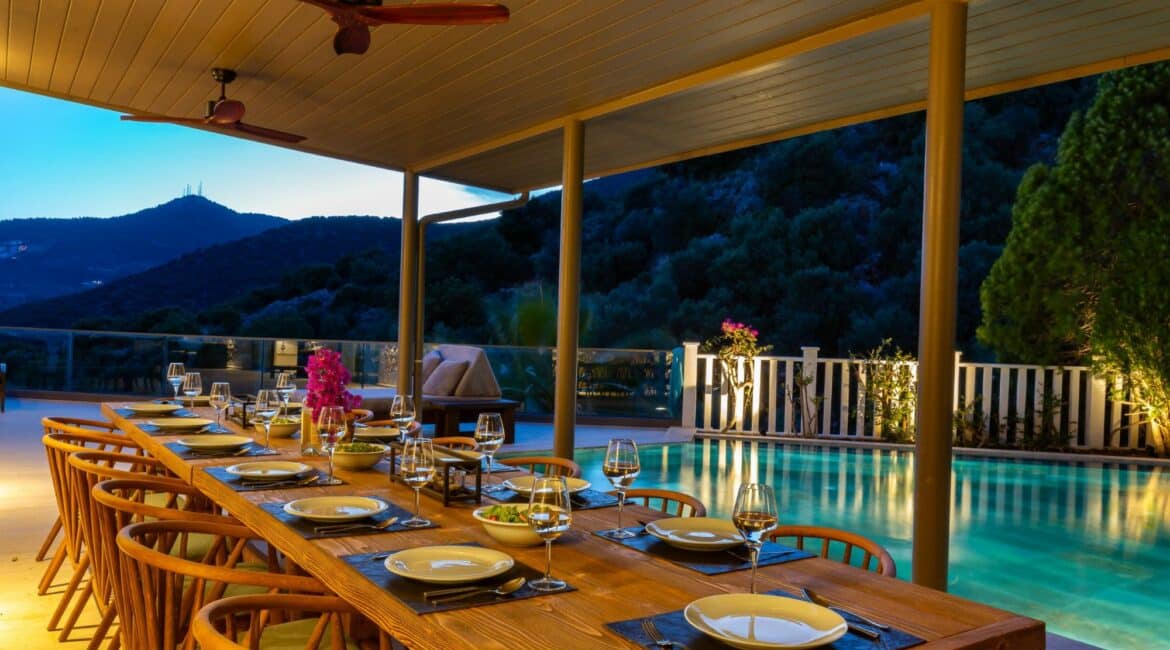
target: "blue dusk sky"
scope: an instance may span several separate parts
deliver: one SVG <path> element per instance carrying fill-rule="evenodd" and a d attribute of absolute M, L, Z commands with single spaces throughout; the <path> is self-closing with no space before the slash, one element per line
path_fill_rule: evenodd
<path fill-rule="evenodd" d="M 401 209 L 402 174 L 175 125 L 121 122 L 119 113 L 0 87 L 0 219 L 35 217 L 119 216 L 157 205 L 182 195 L 188 184 L 194 192 L 202 182 L 203 196 L 240 212 L 259 212 L 293 219 L 319 215 L 358 215 L 399 216 Z M 423 178 L 420 190 L 420 210 L 422 214 L 503 200 L 508 196 Z"/>

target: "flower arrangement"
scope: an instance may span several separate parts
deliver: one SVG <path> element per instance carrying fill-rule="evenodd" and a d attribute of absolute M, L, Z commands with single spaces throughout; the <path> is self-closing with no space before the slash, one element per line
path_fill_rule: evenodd
<path fill-rule="evenodd" d="M 342 362 L 340 353 L 323 347 L 317 351 L 308 359 L 307 370 L 308 378 L 305 405 L 311 409 L 313 421 L 316 421 L 321 409 L 328 406 L 343 406 L 347 412 L 361 405 L 361 397 L 350 392 L 346 388 L 351 378 L 349 371 Z"/>
<path fill-rule="evenodd" d="M 770 350 L 771 346 L 761 346 L 758 342 L 758 330 L 741 322 L 725 319 L 721 326 L 721 333 L 705 342 L 702 347 L 705 352 L 714 352 L 719 360 L 721 379 L 726 382 L 731 391 L 733 401 L 729 408 L 729 417 L 725 417 L 722 432 L 740 426 L 743 409 L 747 402 L 747 396 L 753 385 L 753 369 L 755 356 Z M 737 361 L 741 357 L 744 361 L 742 372 Z"/>

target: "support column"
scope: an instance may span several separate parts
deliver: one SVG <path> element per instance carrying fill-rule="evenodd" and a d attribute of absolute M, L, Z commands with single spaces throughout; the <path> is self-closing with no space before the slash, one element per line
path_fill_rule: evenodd
<path fill-rule="evenodd" d="M 417 280 L 418 226 L 418 176 L 415 172 L 407 171 L 403 175 L 403 198 L 400 267 L 399 309 L 398 330 L 398 373 L 397 390 L 399 394 L 411 394 L 412 388 L 414 347 L 415 335 L 415 319 Z"/>
<path fill-rule="evenodd" d="M 958 1 L 946 0 L 934 5 L 931 15 L 929 78 L 927 111 L 919 339 L 918 413 L 917 417 L 913 536 L 913 582 L 941 590 L 947 587 L 951 477 L 952 401 L 954 388 L 959 216 L 960 200 L 967 4 Z"/>
<path fill-rule="evenodd" d="M 583 200 L 583 157 L 584 131 L 582 121 L 570 120 L 564 125 L 562 201 L 557 318 L 557 337 L 555 379 L 554 425 L 554 455 L 571 459 L 574 453 L 577 371 L 579 327 L 580 270 Z"/>

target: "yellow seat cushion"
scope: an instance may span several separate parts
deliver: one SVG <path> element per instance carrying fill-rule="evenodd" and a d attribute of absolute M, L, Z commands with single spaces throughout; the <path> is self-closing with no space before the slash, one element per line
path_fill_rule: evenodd
<path fill-rule="evenodd" d="M 268 588 L 256 585 L 228 584 L 222 597 L 259 594 L 263 594 L 268 592 Z M 234 568 L 242 570 L 263 573 L 269 572 L 267 566 L 260 563 L 239 563 Z M 205 586 L 205 598 L 210 597 L 210 591 L 217 583 L 207 583 Z M 189 586 L 192 579 L 190 576 L 184 576 L 183 586 L 184 592 Z"/>
<path fill-rule="evenodd" d="M 319 620 L 314 617 L 285 623 L 267 626 L 262 632 L 259 647 L 263 650 L 303 650 Z M 331 641 L 331 625 L 326 631 L 318 648 L 329 648 Z M 347 640 L 346 645 L 347 650 L 359 650 L 359 646 L 354 642 Z M 240 638 L 241 644 L 246 640 L 246 632 Z"/>

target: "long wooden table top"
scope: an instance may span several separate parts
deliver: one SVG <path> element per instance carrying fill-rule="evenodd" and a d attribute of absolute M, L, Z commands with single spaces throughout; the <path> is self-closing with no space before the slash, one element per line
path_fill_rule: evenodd
<path fill-rule="evenodd" d="M 142 420 L 124 418 L 115 411 L 116 404 L 102 404 L 103 414 L 180 477 L 190 482 L 408 647 L 425 649 L 478 648 L 632 648 L 637 646 L 606 629 L 605 623 L 679 610 L 701 596 L 748 590 L 749 571 L 707 576 L 599 538 L 590 532 L 616 526 L 616 508 L 575 511 L 571 531 L 553 543 L 553 573 L 576 587 L 577 591 L 420 616 L 338 558 L 348 554 L 397 550 L 424 545 L 474 542 L 503 550 L 531 567 L 544 568 L 544 546 L 520 548 L 499 546 L 472 516 L 470 503 L 444 508 L 434 499 L 423 497 L 422 513 L 440 527 L 395 533 L 307 540 L 259 507 L 263 502 L 283 502 L 312 495 L 353 494 L 382 497 L 409 510 L 413 507 L 413 492 L 401 484 L 389 482 L 383 461 L 377 471 L 337 472 L 348 484 L 341 486 L 237 492 L 200 470 L 203 466 L 239 463 L 239 458 L 184 460 L 164 445 L 182 436 L 150 436 L 137 426 Z M 814 558 L 760 568 L 760 591 L 781 588 L 795 594 L 805 585 L 850 609 L 926 639 L 929 648 L 1044 648 L 1044 623 L 900 580 L 884 577 L 831 561 Z M 273 447 L 282 450 L 282 455 L 324 468 L 326 459 L 300 459 L 297 439 L 273 440 Z M 639 507 L 627 506 L 627 521 L 662 515 Z"/>

